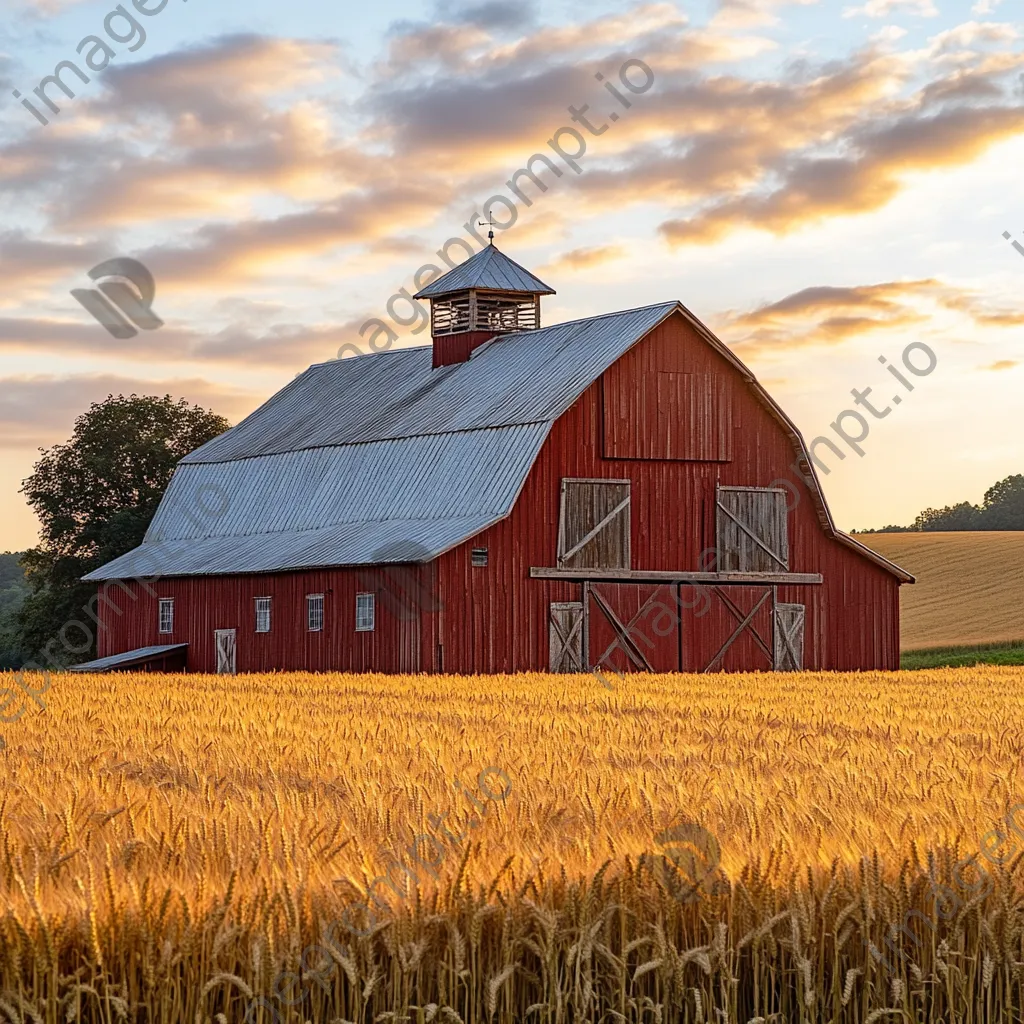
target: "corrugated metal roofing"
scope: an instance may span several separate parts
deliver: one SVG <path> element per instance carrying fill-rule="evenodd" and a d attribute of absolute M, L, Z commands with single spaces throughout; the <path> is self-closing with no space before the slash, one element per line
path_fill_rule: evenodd
<path fill-rule="evenodd" d="M 430 347 L 406 349 L 314 365 L 234 428 L 186 456 L 184 463 L 217 462 L 304 449 L 477 429 L 554 421 L 621 355 L 679 306 L 675 302 L 661 304 L 499 337 L 477 349 L 468 362 L 432 369 Z"/>
<path fill-rule="evenodd" d="M 414 298 L 437 298 L 472 289 L 514 292 L 537 295 L 557 294 L 553 289 L 491 244 L 417 293 Z"/>
<path fill-rule="evenodd" d="M 305 568 L 410 563 L 430 560 L 487 528 L 501 516 L 489 515 L 450 519 L 372 521 L 347 523 L 315 530 L 278 532 L 254 535 L 149 541 L 83 578 L 89 581 L 118 579 L 278 572 Z"/>
<path fill-rule="evenodd" d="M 674 302 L 654 306 L 503 336 L 479 348 L 468 362 L 433 369 L 430 348 L 408 349 L 314 365 L 237 426 L 182 459 L 141 547 L 87 575 L 89 581 L 157 576 L 271 572 L 314 567 L 428 561 L 508 515 L 555 419 L 617 358 L 678 307 Z"/>
<path fill-rule="evenodd" d="M 113 668 L 143 662 L 175 650 L 187 648 L 188 644 L 177 644 L 145 647 L 102 658 L 72 666 L 71 671 L 80 672 L 100 672 Z"/>
<path fill-rule="evenodd" d="M 146 535 L 147 541 L 305 531 L 347 523 L 423 519 L 501 518 L 510 512 L 518 492 L 551 427 L 541 424 L 423 436 L 270 455 L 217 464 L 184 464 L 180 466 Z"/>

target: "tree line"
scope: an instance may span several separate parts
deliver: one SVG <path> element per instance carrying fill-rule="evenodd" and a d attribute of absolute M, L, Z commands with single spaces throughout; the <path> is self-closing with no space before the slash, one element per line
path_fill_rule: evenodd
<path fill-rule="evenodd" d="M 921 511 L 910 526 L 890 525 L 874 531 L 859 531 L 879 533 L 945 531 L 1024 531 L 1024 475 L 1014 474 L 996 483 L 985 492 L 982 503 L 978 505 L 965 501 L 938 509 L 929 508 Z"/>

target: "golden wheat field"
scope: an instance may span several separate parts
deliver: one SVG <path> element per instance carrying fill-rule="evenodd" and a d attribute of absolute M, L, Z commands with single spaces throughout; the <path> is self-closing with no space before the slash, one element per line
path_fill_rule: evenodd
<path fill-rule="evenodd" d="M 866 535 L 857 538 L 917 576 L 917 584 L 901 587 L 901 645 L 905 650 L 1017 640 L 1024 637 L 1024 532 L 928 532 Z"/>
<path fill-rule="evenodd" d="M 61 675 L 20 720 L 0 726 L 0 1020 L 42 1022 L 499 1022 L 989 1022 L 1022 1020 L 1024 871 L 1013 834 L 993 852 L 991 832 L 1024 794 L 1024 673 L 1018 669 L 978 668 L 907 673 L 629 676 L 610 692 L 589 676 L 451 678 L 289 674 L 254 676 Z M 661 843 L 682 818 L 717 836 L 720 857 L 668 858 Z"/>

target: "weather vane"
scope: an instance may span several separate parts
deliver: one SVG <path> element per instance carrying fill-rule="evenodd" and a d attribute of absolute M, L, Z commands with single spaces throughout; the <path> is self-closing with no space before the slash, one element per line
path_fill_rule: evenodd
<path fill-rule="evenodd" d="M 489 226 L 490 229 L 488 235 L 491 245 L 495 244 L 494 243 L 495 234 L 493 228 L 498 225 L 492 220 L 481 220 L 478 226 Z"/>

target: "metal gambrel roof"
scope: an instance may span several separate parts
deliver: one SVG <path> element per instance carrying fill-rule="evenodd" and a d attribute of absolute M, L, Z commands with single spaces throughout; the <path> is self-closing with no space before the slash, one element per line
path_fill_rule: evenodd
<path fill-rule="evenodd" d="M 236 427 L 191 453 L 179 465 L 142 545 L 84 577 L 92 582 L 133 577 L 275 572 L 306 568 L 429 561 L 509 515 L 553 423 L 619 356 L 679 307 L 665 304 L 503 336 L 479 348 L 467 362 L 432 370 L 430 348 L 408 349 L 314 365 Z"/>
<path fill-rule="evenodd" d="M 414 298 L 438 298 L 469 290 L 481 290 L 513 292 L 535 295 L 554 295 L 555 291 L 524 268 L 491 244 L 417 293 Z"/>
<path fill-rule="evenodd" d="M 396 350 L 376 356 L 363 356 L 314 365 L 230 431 L 215 438 L 184 458 L 183 463 L 217 462 L 304 449 L 477 429 L 553 421 L 624 352 L 679 307 L 675 302 L 662 304 L 498 337 L 474 351 L 469 361 L 431 369 L 431 347 Z"/>

